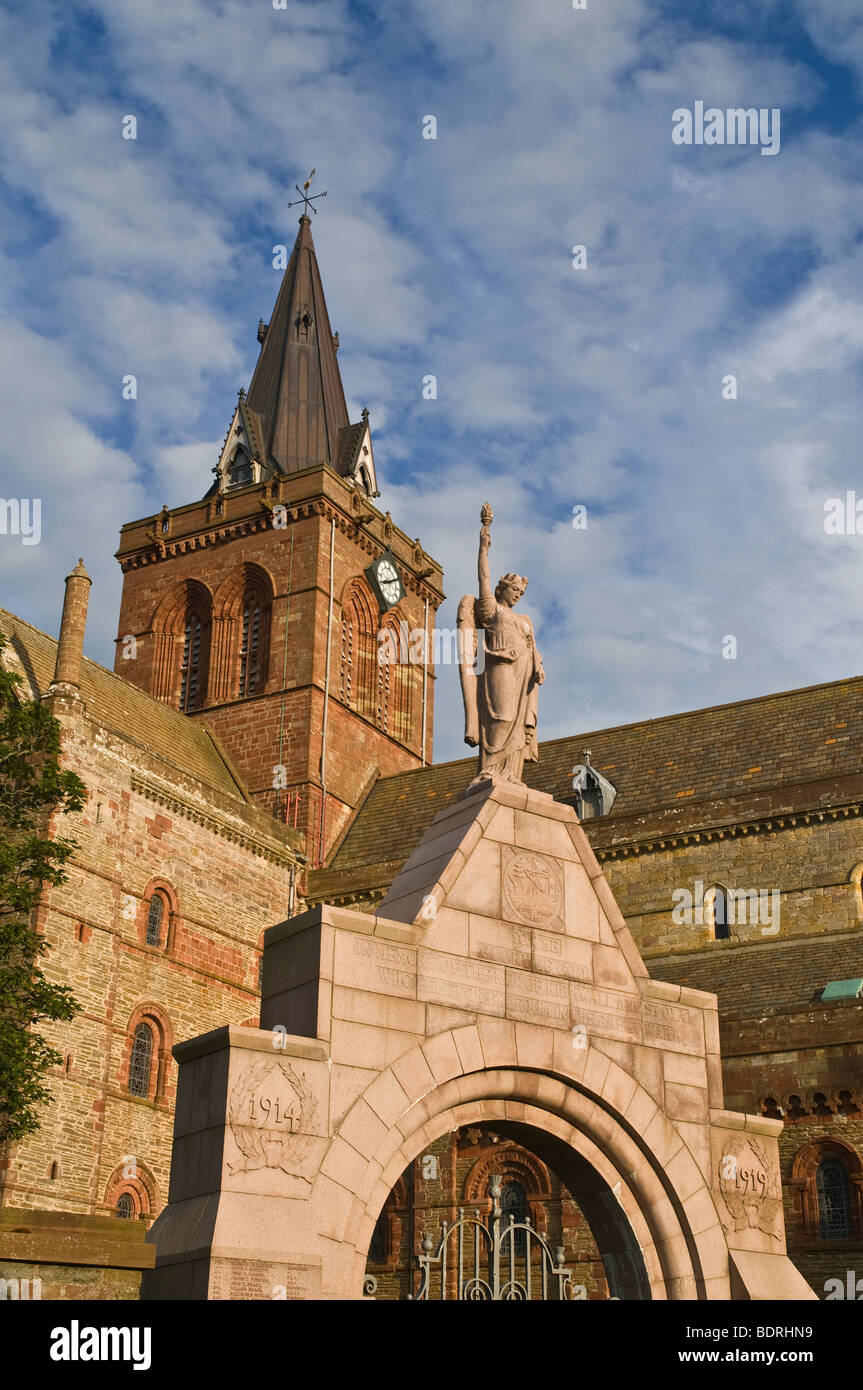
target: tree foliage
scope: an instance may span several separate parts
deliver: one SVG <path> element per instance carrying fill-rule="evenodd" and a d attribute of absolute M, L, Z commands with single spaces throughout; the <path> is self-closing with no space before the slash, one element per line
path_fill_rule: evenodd
<path fill-rule="evenodd" d="M 60 766 L 60 725 L 44 704 L 19 698 L 20 677 L 7 670 L 0 659 L 0 1144 L 19 1139 L 39 1129 L 41 1107 L 52 1099 L 45 1074 L 63 1059 L 34 1028 L 39 1021 L 70 1021 L 80 1010 L 69 987 L 49 982 L 39 964 L 47 949 L 44 939 L 34 928 L 34 910 L 45 886 L 55 886 L 65 882 L 64 866 L 76 847 L 72 840 L 52 833 L 52 819 L 56 814 L 81 810 L 87 789 L 76 775 Z M 8 642 L 0 633 L 0 656 Z"/>

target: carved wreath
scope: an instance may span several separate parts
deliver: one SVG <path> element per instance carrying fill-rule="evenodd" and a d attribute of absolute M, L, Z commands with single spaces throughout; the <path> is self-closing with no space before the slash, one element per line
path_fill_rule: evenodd
<path fill-rule="evenodd" d="M 227 1165 L 230 1174 L 249 1172 L 264 1168 L 278 1169 L 293 1176 L 304 1176 L 302 1170 L 316 1140 L 306 1132 L 313 1124 L 319 1105 L 305 1078 L 283 1058 L 261 1060 L 246 1068 L 238 1078 L 231 1092 L 228 1115 L 234 1141 L 243 1156 L 242 1161 Z"/>

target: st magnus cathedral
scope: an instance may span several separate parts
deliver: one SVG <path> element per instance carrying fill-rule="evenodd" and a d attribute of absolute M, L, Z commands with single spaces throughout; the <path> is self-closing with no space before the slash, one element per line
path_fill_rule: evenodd
<path fill-rule="evenodd" d="M 2 609 L 3 660 L 20 678 L 20 699 L 45 702 L 61 724 L 64 760 L 87 784 L 86 808 L 53 829 L 78 841 L 66 884 L 46 891 L 36 914 L 52 979 L 71 986 L 83 1009 L 74 1022 L 44 1030 L 63 1057 L 39 1133 L 3 1155 L 0 1170 L 0 1275 L 40 1277 L 43 1297 L 136 1298 L 154 1251 L 142 1238 L 167 1203 L 177 1074 L 174 1046 L 230 1023 L 258 1027 L 264 931 L 321 903 L 374 914 L 434 820 L 472 780 L 473 759 L 432 766 L 434 617 L 444 596 L 442 567 L 380 507 L 369 417 L 350 421 L 308 218 L 304 215 L 271 318 L 258 326 L 260 354 L 247 391 L 239 392 L 214 477 L 197 500 L 124 525 L 117 554 L 124 583 L 113 672 L 82 656 L 90 581 L 82 561 L 68 575 L 59 642 Z M 718 996 L 720 1034 L 710 1092 L 730 1111 L 778 1121 L 782 1192 L 789 1256 L 819 1298 L 863 1276 L 863 839 L 860 828 L 863 679 L 848 679 L 545 742 L 525 768 L 526 785 L 575 810 L 652 981 Z M 392 1186 L 367 1245 L 368 1288 L 380 1299 L 415 1295 L 421 1242 L 466 1209 L 488 1212 L 494 1197 L 504 1215 L 541 1231 L 573 1271 L 584 1298 L 614 1296 L 584 1193 L 504 1127 L 477 1120 L 434 1140 Z M 496 966 L 530 969 L 530 931 L 484 941 L 479 956 Z M 701 1166 L 698 1095 L 681 1076 L 671 1080 L 680 1130 Z M 428 1030 L 456 1026 L 462 1014 L 443 1003 L 425 1005 Z M 404 629 L 428 633 L 425 662 L 414 661 L 401 636 Z M 392 632 L 391 660 L 380 662 L 381 634 Z"/>

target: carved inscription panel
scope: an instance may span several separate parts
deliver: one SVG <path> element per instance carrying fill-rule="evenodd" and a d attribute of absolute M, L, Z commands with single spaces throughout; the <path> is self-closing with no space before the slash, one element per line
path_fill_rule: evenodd
<path fill-rule="evenodd" d="M 569 981 L 564 978 L 554 978 L 508 969 L 506 973 L 506 987 L 507 1017 L 567 1029 L 570 1025 Z"/>
<path fill-rule="evenodd" d="M 642 1013 L 645 1043 L 665 1048 L 671 1051 L 700 1055 L 704 1052 L 703 1028 L 699 1010 L 644 997 L 642 1001 Z"/>
<path fill-rule="evenodd" d="M 463 1010 L 501 1016 L 505 1013 L 504 967 L 493 964 L 489 964 L 420 947 L 418 963 L 417 996 L 419 1000 Z"/>
<path fill-rule="evenodd" d="M 262 1172 L 308 1181 L 313 1174 L 320 1146 L 319 1136 L 326 1130 L 325 1097 L 320 1094 L 318 1083 L 320 1067 L 283 1057 L 258 1053 L 241 1066 L 230 1088 L 227 1116 L 231 1143 L 225 1149 L 226 1179 Z"/>
<path fill-rule="evenodd" d="M 641 996 L 604 989 L 590 985 L 574 982 L 570 984 L 572 1009 L 572 1022 L 574 1027 L 583 1026 L 588 1036 L 592 1033 L 605 1037 L 636 1043 L 642 1042 Z"/>
<path fill-rule="evenodd" d="M 704 1052 L 703 1033 L 699 1010 L 637 995 L 601 988 L 573 981 L 571 985 L 572 1013 L 573 1026 L 583 1025 L 588 1035 L 593 1032 L 603 1037 L 660 1047 L 670 1051 L 699 1055 Z"/>
<path fill-rule="evenodd" d="M 735 1134 L 727 1139 L 722 1149 L 717 1170 L 717 1183 L 734 1232 L 759 1231 L 779 1242 L 782 1236 L 782 1210 L 780 1177 L 777 1164 L 768 1146 L 760 1136 L 744 1132 Z"/>
<path fill-rule="evenodd" d="M 382 994 L 405 998 L 416 998 L 417 952 L 415 948 L 352 933 L 339 933 L 336 938 L 335 951 L 335 982 L 349 988 L 362 989 Z"/>
<path fill-rule="evenodd" d="M 574 980 L 591 983 L 593 979 L 592 943 L 578 938 L 534 929 L 532 933 L 532 967 L 535 972 L 545 975 L 559 976 Z"/>
<path fill-rule="evenodd" d="M 470 923 L 470 950 L 473 957 L 503 965 L 527 970 L 531 970 L 531 932 L 529 928 L 509 925 L 471 914 Z"/>

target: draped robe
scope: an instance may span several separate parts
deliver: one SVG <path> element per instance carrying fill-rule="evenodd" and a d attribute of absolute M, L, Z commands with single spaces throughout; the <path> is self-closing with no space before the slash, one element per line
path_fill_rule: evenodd
<path fill-rule="evenodd" d="M 516 613 L 508 606 L 492 597 L 475 601 L 476 624 L 485 630 L 485 660 L 477 691 L 480 741 L 479 760 L 479 776 L 494 776 L 520 782 L 524 760 L 536 761 L 538 756 L 536 739 L 538 675 L 541 668 L 530 617 Z"/>

